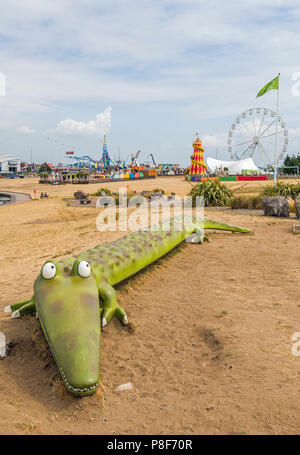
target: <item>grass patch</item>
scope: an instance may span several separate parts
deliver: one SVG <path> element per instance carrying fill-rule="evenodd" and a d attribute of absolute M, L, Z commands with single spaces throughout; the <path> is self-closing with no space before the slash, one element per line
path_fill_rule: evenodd
<path fill-rule="evenodd" d="M 259 196 L 252 196 L 248 197 L 244 196 L 238 196 L 231 199 L 230 205 L 232 209 L 244 209 L 261 210 L 262 208 L 262 204 L 261 197 Z"/>
<path fill-rule="evenodd" d="M 233 192 L 235 195 L 240 194 L 257 194 L 257 195 L 261 193 L 262 187 L 260 186 L 254 186 L 247 183 L 238 187 L 232 186 L 230 188 Z"/>

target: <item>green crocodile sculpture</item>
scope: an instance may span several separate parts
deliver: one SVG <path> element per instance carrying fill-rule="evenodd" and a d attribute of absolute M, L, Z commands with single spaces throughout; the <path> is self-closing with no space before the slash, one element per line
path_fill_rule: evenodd
<path fill-rule="evenodd" d="M 92 395 L 98 387 L 100 375 L 100 347 L 101 317 L 103 328 L 115 315 L 124 325 L 129 324 L 124 310 L 118 305 L 116 292 L 113 286 L 138 272 L 167 253 L 188 237 L 192 241 L 201 242 L 205 239 L 202 229 L 197 229 L 193 223 L 181 230 L 174 229 L 174 218 L 166 231 L 161 222 L 158 230 L 138 231 L 113 242 L 95 247 L 77 255 L 59 261 L 49 260 L 45 262 L 34 284 L 34 296 L 29 300 L 16 303 L 3 309 L 7 313 L 12 312 L 12 319 L 35 311 L 67 390 L 72 394 L 81 396 Z M 247 229 L 205 219 L 203 228 L 228 230 L 233 232 L 252 233 Z"/>

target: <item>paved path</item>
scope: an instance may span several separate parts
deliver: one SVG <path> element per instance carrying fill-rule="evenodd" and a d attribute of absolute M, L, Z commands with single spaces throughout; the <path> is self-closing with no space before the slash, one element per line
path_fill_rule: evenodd
<path fill-rule="evenodd" d="M 0 188 L 0 195 L 6 196 L 10 196 L 11 200 L 10 202 L 3 204 L 4 205 L 17 203 L 24 202 L 28 200 L 32 199 L 30 195 L 25 193 L 21 193 L 2 191 Z"/>

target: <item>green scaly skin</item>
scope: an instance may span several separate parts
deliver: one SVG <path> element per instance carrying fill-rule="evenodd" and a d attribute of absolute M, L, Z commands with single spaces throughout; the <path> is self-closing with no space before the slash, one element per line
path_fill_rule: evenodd
<path fill-rule="evenodd" d="M 104 327 L 115 315 L 124 325 L 129 324 L 125 312 L 118 304 L 116 292 L 113 286 L 131 276 L 166 254 L 187 238 L 192 242 L 202 243 L 205 238 L 201 226 L 196 227 L 192 223 L 183 230 L 176 230 L 173 219 L 168 230 L 159 225 L 159 230 L 139 231 L 128 235 L 116 241 L 90 249 L 78 255 L 59 261 L 52 260 L 45 263 L 51 268 L 53 264 L 56 268 L 56 275 L 50 279 L 45 279 L 42 274 L 43 268 L 37 277 L 34 284 L 34 294 L 32 299 L 14 304 L 5 308 L 5 312 L 12 312 L 13 318 L 36 312 L 38 318 L 54 358 L 67 390 L 73 395 L 85 396 L 94 394 L 99 384 L 100 372 L 100 343 L 101 321 Z M 252 233 L 247 229 L 205 219 L 203 229 L 215 229 L 228 230 L 233 232 Z M 90 267 L 90 275 L 85 278 L 79 275 L 79 264 L 83 261 L 87 261 Z"/>

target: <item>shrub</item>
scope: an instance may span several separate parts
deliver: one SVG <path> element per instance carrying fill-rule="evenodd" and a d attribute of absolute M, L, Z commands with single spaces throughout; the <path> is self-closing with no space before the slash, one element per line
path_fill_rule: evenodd
<path fill-rule="evenodd" d="M 106 196 L 112 196 L 112 192 L 109 190 L 105 188 L 101 187 L 100 189 L 96 191 L 97 192 L 92 195 L 97 196 L 102 196 L 102 193 L 105 193 Z"/>
<path fill-rule="evenodd" d="M 192 203 L 194 207 L 196 203 L 196 196 L 204 196 L 204 204 L 206 207 L 211 206 L 224 206 L 228 205 L 233 195 L 233 191 L 225 185 L 221 183 L 217 180 L 208 180 L 194 186 L 189 195 L 192 196 Z"/>
<path fill-rule="evenodd" d="M 257 196 L 245 197 L 247 196 L 240 196 L 238 197 L 234 197 L 231 201 L 231 208 L 234 209 L 247 209 L 258 210 L 262 209 L 262 204 L 261 197 Z"/>
<path fill-rule="evenodd" d="M 300 184 L 295 184 L 283 183 L 279 182 L 275 185 L 269 185 L 263 188 L 261 195 L 265 197 L 273 197 L 280 196 L 289 197 L 287 196 L 294 197 L 300 195 Z"/>

